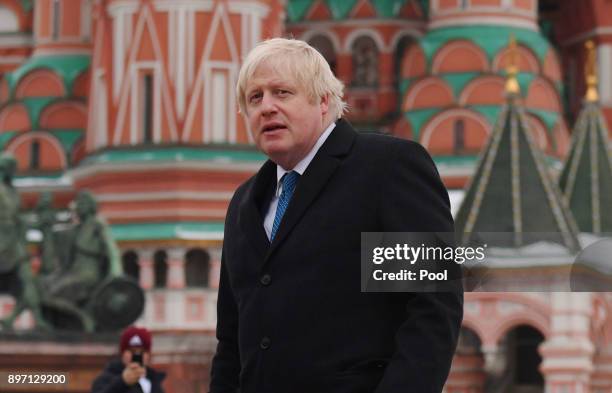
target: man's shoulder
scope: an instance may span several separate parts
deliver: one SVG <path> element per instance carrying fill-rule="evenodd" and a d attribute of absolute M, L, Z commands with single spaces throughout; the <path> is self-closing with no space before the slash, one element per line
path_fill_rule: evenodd
<path fill-rule="evenodd" d="M 394 158 L 398 154 L 406 158 L 412 158 L 424 155 L 429 156 L 424 147 L 417 142 L 385 134 L 370 132 L 362 132 L 364 133 L 359 133 L 356 139 L 356 152 L 385 156 L 384 157 Z"/>

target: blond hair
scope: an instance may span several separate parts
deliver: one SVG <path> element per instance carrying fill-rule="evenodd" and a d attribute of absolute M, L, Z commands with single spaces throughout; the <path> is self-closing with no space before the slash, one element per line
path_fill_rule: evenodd
<path fill-rule="evenodd" d="M 311 103 L 318 103 L 321 97 L 329 94 L 329 113 L 335 118 L 340 118 L 347 108 L 347 104 L 342 100 L 344 84 L 334 76 L 325 58 L 314 48 L 305 42 L 296 39 L 274 38 L 259 42 L 249 53 L 245 59 L 240 71 L 236 88 L 236 93 L 241 113 L 246 114 L 246 89 L 248 81 L 252 78 L 259 66 L 266 64 L 276 67 L 286 66 L 282 70 L 288 70 L 300 87 L 305 89 Z"/>

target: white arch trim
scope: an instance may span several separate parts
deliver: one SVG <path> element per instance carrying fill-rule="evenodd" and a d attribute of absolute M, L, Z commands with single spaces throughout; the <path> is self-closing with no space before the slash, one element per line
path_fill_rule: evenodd
<path fill-rule="evenodd" d="M 39 123 L 47 123 L 47 118 L 57 111 L 62 109 L 66 107 L 70 107 L 75 109 L 79 111 L 87 118 L 87 108 L 84 104 L 75 102 L 68 102 L 64 101 L 66 102 L 61 102 L 51 103 L 44 108 L 41 112 Z"/>
<path fill-rule="evenodd" d="M 5 125 L 4 124 L 6 120 L 7 115 L 15 108 L 20 108 L 25 112 L 26 116 L 28 119 L 28 127 L 31 127 L 32 125 L 31 121 L 28 114 L 27 109 L 23 103 L 13 103 L 7 105 L 0 109 L 0 130 L 6 130 Z M 14 131 L 12 130 L 7 130 L 8 131 Z"/>
<path fill-rule="evenodd" d="M 458 108 L 456 109 L 448 110 L 441 113 L 433 118 L 426 124 L 425 128 L 421 134 L 421 140 L 419 141 L 426 149 L 429 145 L 429 141 L 438 126 L 444 121 L 452 117 L 461 116 L 474 120 L 481 125 L 487 134 L 491 134 L 491 127 L 488 122 L 483 116 L 465 108 Z"/>
<path fill-rule="evenodd" d="M 536 330 L 543 335 L 545 339 L 550 336 L 550 328 L 546 319 L 545 316 L 537 314 L 536 312 L 526 311 L 521 312 L 517 312 L 505 317 L 491 329 L 494 333 L 491 338 L 492 342 L 497 343 L 511 331 L 520 326 L 528 326 Z"/>
<path fill-rule="evenodd" d="M 541 120 L 537 117 L 539 116 L 529 113 L 528 112 L 527 117 L 529 122 L 529 126 L 533 127 L 531 130 L 530 135 L 533 139 L 538 138 L 535 140 L 537 147 L 543 151 L 547 149 L 549 145 L 547 135 L 547 131 Z"/>
<path fill-rule="evenodd" d="M 409 37 L 415 39 L 416 43 L 418 43 L 418 39 L 423 37 L 423 34 L 419 31 L 415 29 L 403 29 L 396 32 L 391 39 L 389 46 L 390 50 L 394 51 L 399 43 L 400 40 L 405 37 Z"/>
<path fill-rule="evenodd" d="M 473 80 L 468 83 L 461 92 L 459 96 L 459 104 L 464 105 L 468 97 L 472 94 L 473 90 L 482 85 L 485 85 L 491 83 L 496 83 L 500 84 L 503 90 L 505 85 L 505 81 L 503 77 L 499 76 L 487 76 L 485 77 L 477 77 Z"/>
<path fill-rule="evenodd" d="M 13 33 L 19 31 L 19 21 L 17 15 L 10 9 L 0 4 L 0 33 Z"/>
<path fill-rule="evenodd" d="M 528 99 L 530 94 L 531 94 L 532 90 L 539 86 L 542 86 L 548 98 L 554 101 L 558 109 L 562 109 L 562 105 L 561 103 L 555 86 L 545 78 L 537 76 L 539 77 L 534 78 L 529 86 L 527 91 L 526 100 Z M 549 108 L 545 110 L 550 110 Z"/>
<path fill-rule="evenodd" d="M 459 40 L 450 42 L 442 48 L 433 56 L 432 69 L 432 73 L 436 74 L 443 60 L 447 57 L 449 52 L 456 49 L 460 49 L 464 48 L 471 51 L 476 54 L 481 61 L 483 61 L 485 71 L 489 70 L 489 65 L 488 60 L 485 53 L 479 48 L 474 44 L 468 41 L 464 40 Z"/>
<path fill-rule="evenodd" d="M 454 95 L 452 90 L 444 80 L 434 77 L 429 77 L 418 82 L 409 90 L 403 103 L 401 108 L 412 108 L 415 101 L 420 91 L 428 87 L 433 84 L 437 84 L 447 89 L 447 90 L 452 100 Z"/>
<path fill-rule="evenodd" d="M 517 43 L 518 53 L 527 53 L 527 55 L 523 56 L 527 61 L 530 67 L 535 70 L 538 74 L 542 72 L 540 65 L 537 59 L 537 56 L 530 48 L 520 44 L 521 43 Z M 494 56 L 493 62 L 492 64 L 493 70 L 500 70 L 500 63 L 503 55 L 508 52 L 508 47 L 502 47 Z"/>
<path fill-rule="evenodd" d="M 11 143 L 7 146 L 6 150 L 15 155 L 15 152 L 18 147 L 34 138 L 41 139 L 47 141 L 56 149 L 59 154 L 60 160 L 60 164 L 63 168 L 67 167 L 66 155 L 63 148 L 56 138 L 52 136 L 47 133 L 38 131 L 32 132 L 26 132 L 14 138 Z"/>
<path fill-rule="evenodd" d="M 313 38 L 319 35 L 329 39 L 333 45 L 334 51 L 338 55 L 341 51 L 341 45 L 338 37 L 333 31 L 326 29 L 322 29 L 320 30 L 309 30 L 304 32 L 299 38 L 301 40 L 307 42 Z"/>
<path fill-rule="evenodd" d="M 21 97 L 26 98 L 27 96 L 22 96 L 22 91 L 27 89 L 31 83 L 35 82 L 38 79 L 48 80 L 57 85 L 61 91 L 60 97 L 66 94 L 65 87 L 60 77 L 50 69 L 46 68 L 39 68 L 31 71 L 22 78 L 18 83 L 15 90 L 15 95 L 21 98 Z"/>
<path fill-rule="evenodd" d="M 344 53 L 351 53 L 351 48 L 355 40 L 363 36 L 366 36 L 372 38 L 376 44 L 379 51 L 382 52 L 388 52 L 389 48 L 385 44 L 383 39 L 379 32 L 373 29 L 369 28 L 363 28 L 352 31 L 346 38 L 344 48 Z"/>

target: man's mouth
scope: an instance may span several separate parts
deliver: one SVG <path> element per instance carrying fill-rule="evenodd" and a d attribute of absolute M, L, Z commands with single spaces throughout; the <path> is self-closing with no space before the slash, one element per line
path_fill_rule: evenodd
<path fill-rule="evenodd" d="M 265 125 L 262 129 L 262 133 L 271 132 L 278 130 L 285 129 L 286 129 L 286 126 L 280 123 L 270 123 L 272 124 Z"/>

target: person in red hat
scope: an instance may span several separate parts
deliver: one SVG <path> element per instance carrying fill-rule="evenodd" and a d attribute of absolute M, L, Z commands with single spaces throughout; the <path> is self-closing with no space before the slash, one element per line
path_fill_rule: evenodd
<path fill-rule="evenodd" d="M 119 348 L 120 359 L 111 360 L 102 373 L 94 380 L 91 391 L 93 393 L 164 393 L 162 382 L 165 377 L 165 373 L 160 372 L 150 367 L 152 338 L 150 332 L 145 328 L 131 326 L 122 331 Z"/>

